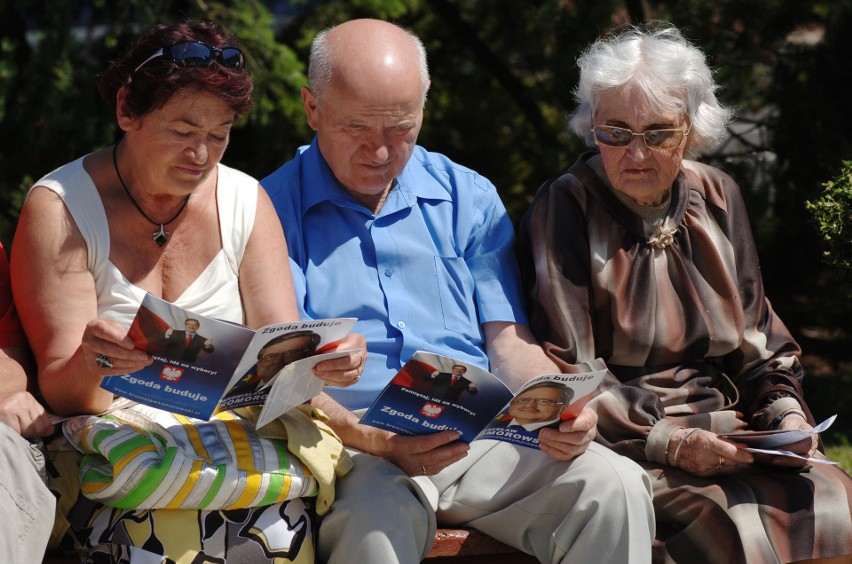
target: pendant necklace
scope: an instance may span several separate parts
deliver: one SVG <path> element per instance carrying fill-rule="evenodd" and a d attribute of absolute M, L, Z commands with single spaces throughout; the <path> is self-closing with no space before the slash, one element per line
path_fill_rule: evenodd
<path fill-rule="evenodd" d="M 138 211 L 147 221 L 156 226 L 159 226 L 159 230 L 152 233 L 153 240 L 161 247 L 167 242 L 171 233 L 165 230 L 165 226 L 175 221 L 181 214 L 184 210 L 188 202 L 190 196 L 188 195 L 175 215 L 169 220 L 163 223 L 159 223 L 152 220 L 147 215 L 142 209 L 133 197 L 123 179 L 119 171 L 117 164 L 117 148 L 118 144 L 114 144 L 112 153 L 113 161 L 116 174 L 125 192 Z"/>

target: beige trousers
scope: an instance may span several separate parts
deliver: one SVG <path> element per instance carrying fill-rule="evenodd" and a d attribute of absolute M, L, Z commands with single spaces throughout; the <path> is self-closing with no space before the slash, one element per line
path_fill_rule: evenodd
<path fill-rule="evenodd" d="M 42 452 L 7 425 L 0 423 L 0 525 L 0 562 L 17 563 L 40 563 L 44 555 L 54 520 L 55 499 L 46 486 L 45 462 Z"/>
<path fill-rule="evenodd" d="M 429 552 L 437 524 L 444 526 L 471 526 L 546 563 L 579 562 L 651 562 L 651 545 L 655 532 L 650 482 L 640 466 L 594 443 L 586 453 L 568 463 L 556 461 L 537 450 L 497 441 L 473 441 L 468 456 L 433 477 L 410 478 L 392 464 L 377 457 L 354 451 L 355 470 L 337 482 L 337 496 L 331 511 L 323 518 L 319 533 L 319 557 L 327 563 L 417 563 Z"/>

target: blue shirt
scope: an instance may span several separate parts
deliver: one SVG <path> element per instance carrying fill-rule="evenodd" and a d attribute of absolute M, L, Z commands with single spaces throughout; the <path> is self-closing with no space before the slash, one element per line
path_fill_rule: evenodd
<path fill-rule="evenodd" d="M 339 184 L 320 152 L 315 138 L 310 146 L 300 148 L 294 158 L 260 182 L 272 199 L 286 234 L 300 312 L 306 318 L 358 317 L 354 330 L 365 335 L 370 353 L 361 381 L 347 389 L 327 388 L 326 392 L 349 409 L 366 408 L 416 350 L 438 353 L 488 370 L 482 323 L 489 321 L 526 322 L 513 248 L 515 231 L 493 184 L 472 170 L 453 163 L 444 156 L 417 147 L 377 215 L 360 204 Z"/>

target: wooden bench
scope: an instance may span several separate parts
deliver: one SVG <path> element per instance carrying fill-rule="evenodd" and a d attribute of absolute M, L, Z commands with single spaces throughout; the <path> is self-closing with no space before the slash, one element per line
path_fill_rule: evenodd
<path fill-rule="evenodd" d="M 424 563 L 441 564 L 461 563 L 472 564 L 534 564 L 538 561 L 532 556 L 521 552 L 500 542 L 477 530 L 464 528 L 460 529 L 437 529 L 434 544 Z"/>
<path fill-rule="evenodd" d="M 533 564 L 538 563 L 536 559 L 502 543 L 478 531 L 471 529 L 438 529 L 432 549 L 423 562 L 435 564 Z M 71 557 L 54 554 L 47 554 L 43 564 L 72 564 L 80 560 L 75 557 Z"/>

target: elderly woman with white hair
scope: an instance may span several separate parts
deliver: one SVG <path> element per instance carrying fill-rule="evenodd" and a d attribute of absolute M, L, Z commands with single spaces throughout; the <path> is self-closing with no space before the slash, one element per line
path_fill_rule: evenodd
<path fill-rule="evenodd" d="M 657 531 L 654 558 L 658 561 L 721 562 L 782 562 L 835 557 L 852 554 L 852 479 L 834 466 L 785 457 L 756 460 L 748 451 L 718 435 L 745 430 L 799 429 L 810 432 L 815 422 L 803 397 L 799 347 L 765 298 L 755 247 L 740 190 L 728 174 L 685 157 L 712 148 L 723 135 L 732 113 L 716 100 L 713 78 L 702 53 L 671 26 L 652 30 L 634 28 L 597 41 L 580 57 L 579 104 L 569 124 L 597 150 L 583 154 L 566 173 L 542 185 L 518 233 L 518 251 L 529 297 L 532 327 L 550 356 L 565 371 L 606 367 L 610 373 L 590 405 L 599 413 L 598 440 L 641 464 L 653 481 Z M 815 433 L 808 455 L 824 459 Z"/>

